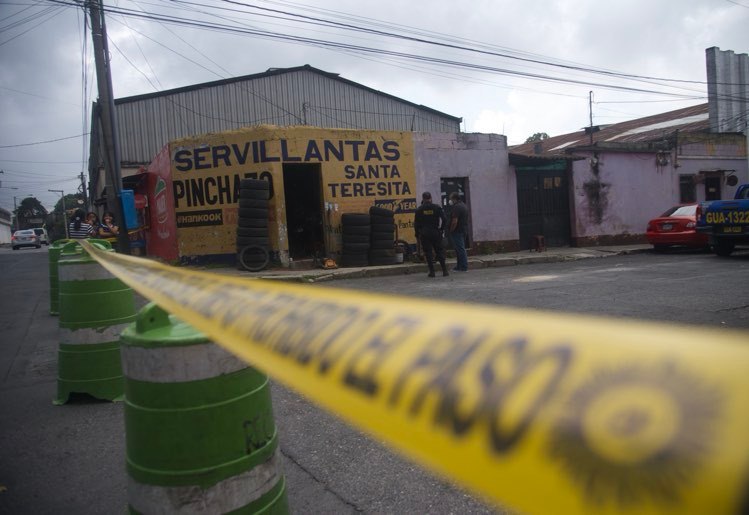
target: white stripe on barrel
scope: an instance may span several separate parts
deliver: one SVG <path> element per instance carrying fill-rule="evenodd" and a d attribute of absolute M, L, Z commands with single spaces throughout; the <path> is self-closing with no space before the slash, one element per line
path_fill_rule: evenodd
<path fill-rule="evenodd" d="M 58 263 L 59 269 L 58 278 L 60 282 L 77 281 L 107 280 L 114 279 L 114 276 L 107 270 L 94 261 L 87 263 L 66 263 L 64 259 Z"/>
<path fill-rule="evenodd" d="M 128 477 L 128 502 L 138 513 L 178 513 L 182 515 L 203 515 L 207 513 L 228 513 L 243 507 L 261 498 L 281 481 L 280 452 L 278 447 L 269 460 L 243 473 L 231 477 L 204 489 L 197 485 L 169 487 L 142 484 L 135 481 L 132 477 Z"/>
<path fill-rule="evenodd" d="M 121 334 L 130 323 L 124 323 L 105 327 L 83 328 L 75 329 L 59 328 L 59 340 L 61 344 L 72 345 L 82 345 L 118 342 Z"/>
<path fill-rule="evenodd" d="M 174 347 L 138 347 L 131 345 L 125 345 L 121 346 L 123 372 L 127 378 L 146 382 L 159 383 L 170 383 L 192 381 L 214 378 L 218 376 L 235 372 L 248 368 L 248 364 L 213 343 L 202 344 Z"/>

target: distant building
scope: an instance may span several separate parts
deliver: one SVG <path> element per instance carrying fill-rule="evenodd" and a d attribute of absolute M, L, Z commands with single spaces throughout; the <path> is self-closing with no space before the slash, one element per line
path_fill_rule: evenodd
<path fill-rule="evenodd" d="M 12 232 L 12 213 L 6 209 L 0 208 L 0 244 L 9 244 L 11 240 Z"/>
<path fill-rule="evenodd" d="M 617 124 L 588 128 L 536 142 L 510 147 L 510 162 L 517 172 L 520 234 L 520 244 L 529 234 L 545 234 L 562 245 L 566 236 L 571 245 L 585 245 L 642 241 L 647 221 L 675 204 L 731 197 L 737 184 L 748 182 L 746 136 L 733 132 L 711 133 L 708 103 Z"/>

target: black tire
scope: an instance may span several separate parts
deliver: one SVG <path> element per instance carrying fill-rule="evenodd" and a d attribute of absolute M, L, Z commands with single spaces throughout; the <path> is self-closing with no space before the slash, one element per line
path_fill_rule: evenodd
<path fill-rule="evenodd" d="M 390 217 L 377 216 L 373 215 L 369 218 L 371 219 L 371 224 L 394 224 L 394 217 L 390 216 Z"/>
<path fill-rule="evenodd" d="M 343 252 L 347 254 L 352 253 L 364 252 L 369 251 L 371 245 L 367 242 L 368 243 L 344 243 L 343 248 Z"/>
<path fill-rule="evenodd" d="M 343 234 L 342 239 L 344 246 L 350 243 L 369 243 L 370 239 L 369 234 Z"/>
<path fill-rule="evenodd" d="M 653 247 L 654 247 L 654 251 L 658 253 L 662 253 L 668 250 L 669 249 L 669 245 L 661 244 L 654 244 Z"/>
<path fill-rule="evenodd" d="M 341 265 L 344 267 L 363 267 L 369 265 L 369 261 L 366 256 L 362 257 L 349 257 L 343 256 L 341 260 Z"/>
<path fill-rule="evenodd" d="M 371 258 L 369 261 L 370 265 L 374 266 L 378 266 L 391 265 L 396 264 L 396 261 L 394 257 L 382 257 L 378 258 Z"/>
<path fill-rule="evenodd" d="M 270 183 L 267 180 L 246 178 L 240 180 L 240 191 L 249 189 L 254 190 L 263 190 L 268 191 L 270 187 Z"/>
<path fill-rule="evenodd" d="M 393 232 L 394 234 L 395 228 L 395 227 L 393 223 L 389 223 L 385 224 L 371 224 L 371 231 L 372 233 L 383 232 Z"/>
<path fill-rule="evenodd" d="M 395 248 L 391 249 L 374 249 L 370 250 L 368 254 L 370 258 L 391 257 L 391 258 L 395 257 Z"/>
<path fill-rule="evenodd" d="M 375 206 L 369 207 L 369 212 L 370 216 L 392 217 L 394 216 L 394 212 L 388 209 Z"/>
<path fill-rule="evenodd" d="M 259 246 L 263 247 L 267 249 L 269 245 L 269 238 L 265 237 L 245 237 L 239 236 L 236 238 L 236 242 L 238 249 L 248 246 Z"/>
<path fill-rule="evenodd" d="M 369 238 L 370 230 L 370 225 L 356 225 L 348 226 L 344 225 L 342 231 L 343 236 L 360 235 L 365 235 Z"/>
<path fill-rule="evenodd" d="M 239 219 L 246 218 L 257 218 L 268 219 L 268 208 L 244 208 L 239 210 Z"/>
<path fill-rule="evenodd" d="M 18 250 L 19 247 L 13 246 L 12 249 L 13 250 L 15 251 Z"/>
<path fill-rule="evenodd" d="M 248 271 L 254 272 L 262 270 L 267 266 L 269 259 L 268 249 L 258 246 L 246 246 L 239 251 L 237 256 L 240 263 L 243 268 Z"/>
<path fill-rule="evenodd" d="M 342 224 L 344 227 L 349 226 L 368 226 L 370 223 L 370 217 L 368 214 L 358 213 L 344 213 L 341 217 Z"/>
<path fill-rule="evenodd" d="M 370 249 L 394 249 L 394 240 L 375 240 L 370 242 Z"/>
<path fill-rule="evenodd" d="M 268 237 L 269 233 L 267 227 L 237 227 L 237 236 L 246 237 Z"/>
<path fill-rule="evenodd" d="M 715 254 L 721 257 L 729 257 L 734 250 L 736 244 L 732 241 L 728 241 L 721 239 L 717 239 L 714 248 Z"/>
<path fill-rule="evenodd" d="M 240 198 L 238 202 L 240 213 L 243 208 L 257 208 L 268 209 L 268 200 L 264 199 L 253 199 L 243 198 L 245 199 Z M 242 216 L 241 214 L 238 216 Z"/>
<path fill-rule="evenodd" d="M 269 200 L 269 190 L 251 189 L 240 189 L 239 196 L 240 200 L 245 199 Z"/>
<path fill-rule="evenodd" d="M 395 242 L 395 235 L 393 230 L 388 232 L 372 232 L 370 236 L 371 241 L 388 241 Z"/>
<path fill-rule="evenodd" d="M 262 228 L 266 230 L 268 229 L 268 220 L 261 218 L 238 218 L 238 228 Z"/>

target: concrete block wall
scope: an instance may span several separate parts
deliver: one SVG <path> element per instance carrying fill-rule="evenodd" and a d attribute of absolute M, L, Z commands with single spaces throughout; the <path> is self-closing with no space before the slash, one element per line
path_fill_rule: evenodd
<path fill-rule="evenodd" d="M 416 197 L 419 201 L 422 191 L 430 191 L 434 197 L 439 197 L 441 178 L 467 178 L 470 202 L 473 241 L 494 243 L 517 242 L 518 238 L 517 190 L 515 174 L 510 171 L 506 136 L 496 134 L 438 133 L 415 133 L 414 138 L 414 155 L 417 185 Z"/>

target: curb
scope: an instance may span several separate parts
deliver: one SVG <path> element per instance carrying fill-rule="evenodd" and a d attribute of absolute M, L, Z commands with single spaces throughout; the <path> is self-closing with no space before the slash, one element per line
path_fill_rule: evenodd
<path fill-rule="evenodd" d="M 549 254 L 539 253 L 534 255 L 522 256 L 493 257 L 489 256 L 483 257 L 479 256 L 468 259 L 470 269 L 496 268 L 500 267 L 533 264 L 554 263 L 587 259 L 602 258 L 650 252 L 652 248 L 645 247 L 641 248 L 618 249 L 602 248 L 580 248 L 578 252 L 567 254 Z M 336 280 L 381 277 L 426 273 L 426 263 L 409 263 L 396 265 L 374 266 L 363 268 L 349 268 L 323 272 L 319 274 L 312 273 L 296 275 L 258 275 L 253 277 L 260 279 L 287 282 L 312 283 L 328 282 Z"/>

